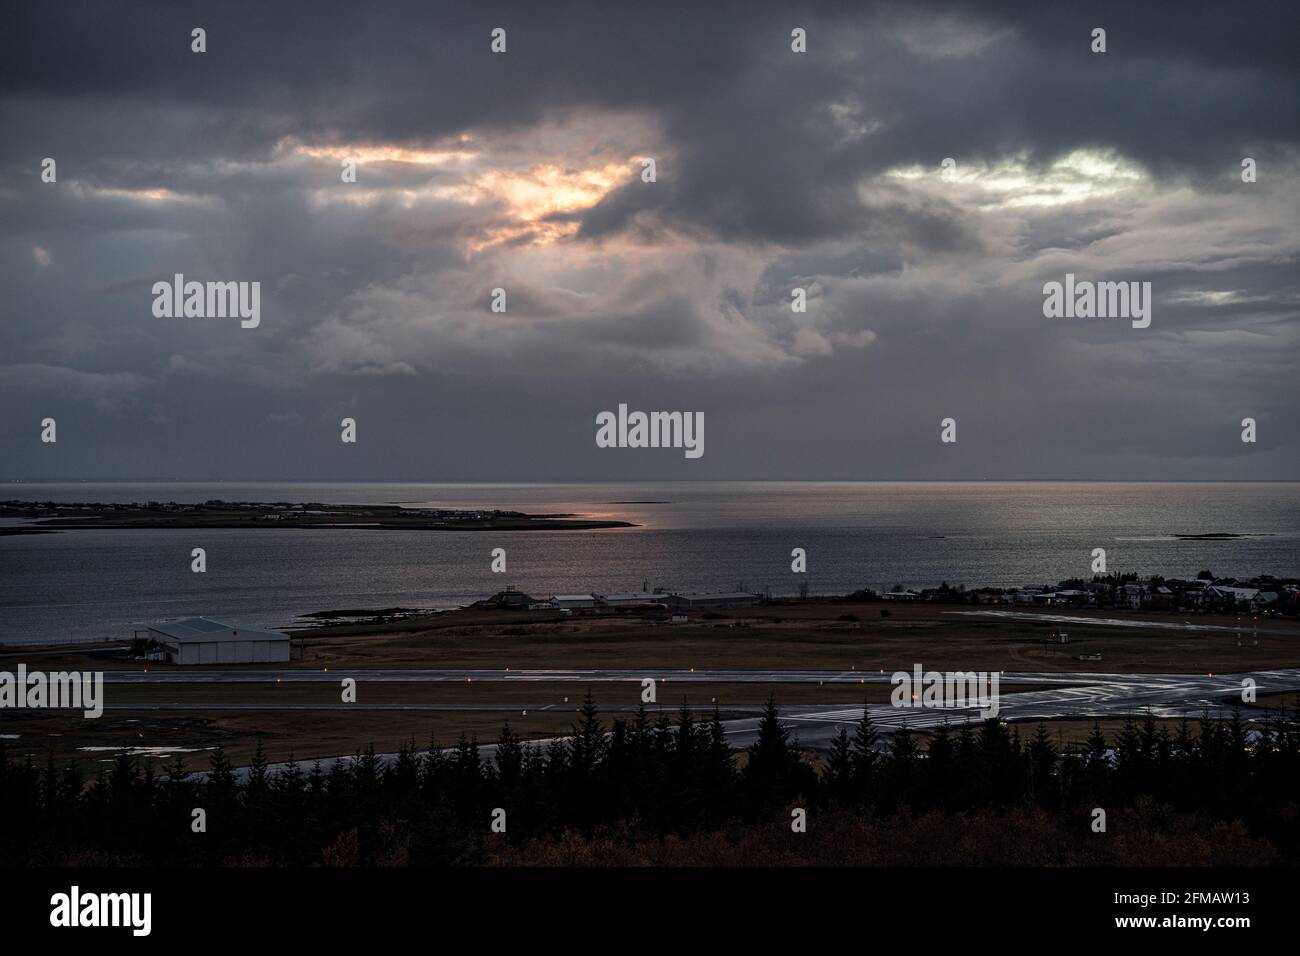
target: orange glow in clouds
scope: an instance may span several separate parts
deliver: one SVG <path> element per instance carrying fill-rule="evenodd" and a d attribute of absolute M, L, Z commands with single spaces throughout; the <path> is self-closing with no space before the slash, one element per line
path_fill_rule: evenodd
<path fill-rule="evenodd" d="M 292 154 L 335 161 L 355 160 L 360 168 L 367 163 L 400 163 L 427 167 L 436 175 L 425 184 L 381 187 L 366 186 L 364 172 L 359 173 L 357 186 L 349 189 L 321 188 L 312 195 L 317 203 L 349 202 L 365 206 L 390 200 L 406 210 L 430 202 L 451 202 L 484 209 L 488 219 L 478 237 L 467 242 L 471 253 L 503 242 L 551 243 L 575 234 L 579 225 L 574 221 L 547 222 L 550 216 L 576 213 L 594 206 L 617 185 L 635 176 L 633 157 L 607 157 L 599 165 L 583 168 L 548 160 L 516 168 L 503 168 L 486 152 L 475 148 L 470 137 L 463 137 L 451 148 L 426 150 L 371 144 L 331 146 L 292 145 Z"/>

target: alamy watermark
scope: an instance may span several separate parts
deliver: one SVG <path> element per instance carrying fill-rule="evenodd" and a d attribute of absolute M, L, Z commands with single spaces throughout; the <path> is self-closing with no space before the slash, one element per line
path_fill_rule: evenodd
<path fill-rule="evenodd" d="M 617 413 L 602 410 L 596 417 L 597 430 L 596 443 L 599 448 L 683 448 L 687 459 L 698 459 L 704 454 L 704 412 L 629 412 L 627 404 L 619 404 Z"/>
<path fill-rule="evenodd" d="M 1066 273 L 1065 282 L 1048 281 L 1043 287 L 1043 316 L 1050 318 L 1129 318 L 1133 328 L 1148 328 L 1151 323 L 1151 282 L 1093 282 L 1089 280 L 1076 280 L 1073 273 Z"/>
<path fill-rule="evenodd" d="M 0 671 L 0 709 L 81 709 L 84 717 L 94 719 L 103 714 L 103 672 L 54 672 L 28 671 L 25 664 L 19 664 L 16 672 Z"/>
<path fill-rule="evenodd" d="M 176 273 L 171 282 L 163 280 L 153 284 L 152 293 L 155 297 L 152 309 L 154 316 L 160 318 L 217 318 L 240 317 L 242 329 L 258 328 L 260 321 L 260 281 L 246 281 L 186 281 L 182 273 Z"/>
<path fill-rule="evenodd" d="M 924 672 L 920 664 L 915 664 L 912 672 L 898 671 L 891 676 L 890 683 L 895 686 L 891 696 L 891 704 L 897 708 L 980 708 L 980 716 L 986 719 L 996 717 L 999 712 L 999 692 L 1000 672 Z"/>
<path fill-rule="evenodd" d="M 68 893 L 57 893 L 51 896 L 50 925 L 57 928 L 98 927 L 130 927 L 135 937 L 150 936 L 152 893 L 83 893 L 77 885 L 73 885 Z"/>

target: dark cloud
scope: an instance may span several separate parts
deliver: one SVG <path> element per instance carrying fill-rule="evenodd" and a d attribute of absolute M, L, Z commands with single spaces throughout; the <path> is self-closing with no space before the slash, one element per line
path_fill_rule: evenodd
<path fill-rule="evenodd" d="M 5 477 L 61 476 L 405 478 L 860 477 L 1296 478 L 1300 444 L 1294 406 L 1300 242 L 1300 67 L 1295 4 L 969 3 L 790 4 L 412 3 L 383 4 L 19 3 L 7 12 L 0 52 L 0 456 Z M 634 407 L 701 409 L 709 420 L 706 458 L 614 454 L 594 448 L 594 413 L 625 401 Z M 1043 319 L 1041 284 L 1064 275 L 1154 284 L 1153 326 Z M 150 286 L 174 275 L 262 282 L 262 326 L 152 318 Z M 363 420 L 363 445 L 339 448 L 338 418 Z M 339 158 L 365 151 L 356 185 L 339 183 Z M 938 420 L 959 417 L 959 445 L 939 446 Z M 40 446 L 37 422 L 59 417 L 59 445 Z M 1259 419 L 1259 445 L 1237 441 L 1241 417 Z M 489 30 L 507 28 L 509 53 L 489 54 Z M 509 312 L 489 312 L 490 289 L 508 288 Z M 808 54 L 789 53 L 792 27 L 808 30 Z M 207 28 L 209 53 L 189 52 L 192 27 Z M 58 159 L 59 183 L 39 182 L 44 156 Z M 1242 157 L 1258 160 L 1259 183 L 1240 182 Z M 1108 53 L 1089 52 L 1092 28 L 1107 29 Z M 642 183 L 640 158 L 655 157 L 659 181 Z M 793 287 L 807 289 L 808 312 L 790 311 Z M 957 161 L 954 181 L 938 175 L 944 157 Z"/>

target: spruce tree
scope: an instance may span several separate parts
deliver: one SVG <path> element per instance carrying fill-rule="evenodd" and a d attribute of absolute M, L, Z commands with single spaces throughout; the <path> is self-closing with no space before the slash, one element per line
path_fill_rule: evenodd
<path fill-rule="evenodd" d="M 1098 722 L 1094 721 L 1094 726 L 1086 741 L 1085 772 L 1085 780 L 1090 800 L 1101 801 L 1109 795 L 1109 785 L 1112 769 L 1107 750 L 1107 742 Z"/>
<path fill-rule="evenodd" d="M 518 737 L 512 730 L 508 721 L 504 721 L 496 746 L 496 761 L 499 784 L 503 793 L 511 793 L 519 786 L 523 765 L 523 748 Z"/>
<path fill-rule="evenodd" d="M 707 754 L 703 776 L 706 781 L 706 799 L 710 821 L 716 825 L 731 811 L 732 790 L 735 778 L 734 754 L 728 743 L 716 703 L 708 728 Z"/>
<path fill-rule="evenodd" d="M 843 803 L 849 800 L 852 792 L 853 776 L 853 756 L 851 740 L 847 728 L 841 725 L 836 735 L 832 739 L 825 765 L 821 777 L 822 790 L 830 803 Z"/>
<path fill-rule="evenodd" d="M 773 695 L 769 697 L 759 720 L 756 740 L 747 750 L 748 760 L 743 773 L 751 809 L 755 812 L 764 812 L 787 797 L 794 765 L 798 760 L 789 743 L 789 730 L 781 724 Z"/>
<path fill-rule="evenodd" d="M 871 719 L 869 703 L 864 703 L 862 715 L 854 731 L 852 746 L 852 771 L 853 789 L 859 802 L 865 802 L 871 800 L 875 784 L 880 757 L 877 751 L 879 735 Z"/>
<path fill-rule="evenodd" d="M 927 784 L 924 790 L 926 797 L 925 804 L 949 807 L 955 802 L 954 783 L 956 752 L 952 739 L 950 725 L 946 721 L 935 731 L 928 746 L 924 772 Z"/>
<path fill-rule="evenodd" d="M 1056 771 L 1057 753 L 1044 724 L 1039 723 L 1029 749 L 1030 777 L 1030 793 L 1033 799 L 1042 806 L 1051 807 L 1056 805 L 1058 797 Z"/>
<path fill-rule="evenodd" d="M 604 729 L 590 690 L 587 691 L 582 707 L 579 711 L 580 719 L 578 724 L 574 727 L 571 742 L 571 754 L 570 769 L 575 778 L 584 780 L 590 777 L 596 766 L 603 758 L 605 743 Z"/>
<path fill-rule="evenodd" d="M 919 749 L 915 737 L 905 721 L 894 734 L 890 744 L 889 755 L 884 767 L 887 784 L 887 798 L 891 805 L 909 806 L 914 801 L 918 775 Z"/>

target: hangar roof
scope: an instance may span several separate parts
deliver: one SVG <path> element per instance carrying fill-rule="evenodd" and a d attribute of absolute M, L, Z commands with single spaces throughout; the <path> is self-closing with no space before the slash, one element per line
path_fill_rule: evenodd
<path fill-rule="evenodd" d="M 200 617 L 195 617 L 147 625 L 148 629 L 176 643 L 204 643 L 222 641 L 289 641 L 287 635 L 281 633 L 227 624 Z"/>

